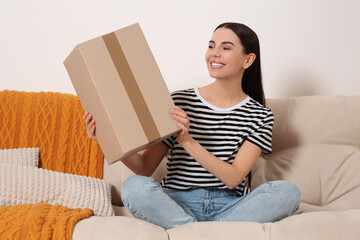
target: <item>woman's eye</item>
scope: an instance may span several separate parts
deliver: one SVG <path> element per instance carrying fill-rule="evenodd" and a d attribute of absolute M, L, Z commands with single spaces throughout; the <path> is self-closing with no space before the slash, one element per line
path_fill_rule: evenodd
<path fill-rule="evenodd" d="M 222 49 L 226 50 L 230 50 L 230 48 L 225 47 Z"/>
<path fill-rule="evenodd" d="M 209 45 L 208 48 L 211 49 L 214 47 Z"/>

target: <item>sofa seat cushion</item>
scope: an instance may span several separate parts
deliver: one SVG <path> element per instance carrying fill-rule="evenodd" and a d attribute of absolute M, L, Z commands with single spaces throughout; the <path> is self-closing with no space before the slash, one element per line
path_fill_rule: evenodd
<path fill-rule="evenodd" d="M 198 222 L 196 223 L 192 223 L 168 230 L 169 239 L 174 240 L 195 239 L 218 240 L 238 239 L 247 240 L 267 240 L 269 234 L 267 226 L 269 224 L 263 224 L 252 222 Z"/>
<path fill-rule="evenodd" d="M 348 240 L 358 240 L 360 235 L 360 230 L 359 226 L 360 218 L 360 209 L 352 209 L 354 210 L 338 211 L 328 211 L 305 213 L 288 217 L 281 221 L 271 224 L 271 239 L 284 240 L 322 239 L 331 240 L 345 239 Z"/>
<path fill-rule="evenodd" d="M 274 223 L 264 223 L 264 224 L 249 222 L 207 222 L 193 223 L 172 229 L 168 230 L 169 239 L 174 240 L 192 239 L 223 240 L 231 239 L 254 240 L 267 240 L 271 239 L 284 240 L 322 239 L 333 240 L 341 239 L 354 240 L 358 240 L 360 235 L 360 228 L 357 226 L 360 221 L 360 209 L 351 210 L 336 212 L 318 212 L 306 213 L 298 215 L 294 215 Z"/>
<path fill-rule="evenodd" d="M 317 206 L 321 206 L 323 210 L 344 210 L 356 208 L 360 208 L 360 182 L 358 176 L 360 169 L 360 150 L 358 146 L 352 145 L 331 144 L 324 144 L 302 145 L 275 152 L 265 160 L 260 161 L 261 167 L 258 166 L 254 172 L 255 177 L 259 183 L 267 181 L 280 180 L 287 180 L 296 184 L 301 191 L 301 202 Z"/>
<path fill-rule="evenodd" d="M 168 236 L 165 230 L 160 227 L 144 221 L 133 218 L 125 217 L 121 216 L 107 217 L 94 216 L 87 219 L 82 220 L 75 225 L 73 230 L 72 239 L 77 240 L 97 240 L 101 239 L 112 240 L 118 239 L 127 240 L 168 240 Z"/>

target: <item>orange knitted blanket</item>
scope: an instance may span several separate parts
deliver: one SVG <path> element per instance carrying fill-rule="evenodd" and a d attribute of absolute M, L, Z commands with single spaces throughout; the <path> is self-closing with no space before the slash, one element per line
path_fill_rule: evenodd
<path fill-rule="evenodd" d="M 0 239 L 19 240 L 27 239 L 31 240 L 44 239 L 71 239 L 73 227 L 76 223 L 82 219 L 87 218 L 93 214 L 92 210 L 88 209 L 78 209 L 80 208 L 73 209 L 58 205 L 54 206 L 46 203 L 42 203 L 38 204 L 32 204 L 0 207 Z"/>
<path fill-rule="evenodd" d="M 40 156 L 39 167 L 51 170 L 68 173 L 88 176 L 102 178 L 102 174 L 103 154 L 97 142 L 89 138 L 86 134 L 84 123 L 82 117 L 84 111 L 77 96 L 70 94 L 47 92 L 25 92 L 4 90 L 0 92 L 0 149 L 4 149 L 30 147 L 40 147 Z"/>

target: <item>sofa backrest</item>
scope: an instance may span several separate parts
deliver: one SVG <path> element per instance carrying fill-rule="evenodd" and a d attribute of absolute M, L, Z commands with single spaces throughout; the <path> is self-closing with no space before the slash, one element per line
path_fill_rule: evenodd
<path fill-rule="evenodd" d="M 275 180 L 288 180 L 296 184 L 300 188 L 302 195 L 301 200 L 312 209 L 331 210 L 341 210 L 355 208 L 360 208 L 360 178 L 358 174 L 360 170 L 360 96 L 315 96 L 268 100 L 268 105 L 273 111 L 275 118 L 273 133 L 273 153 L 265 156 L 259 160 L 253 172 L 255 186 L 263 182 Z"/>
<path fill-rule="evenodd" d="M 299 97 L 283 99 L 276 99 L 268 101 L 267 104 L 272 110 L 275 116 L 275 124 L 273 132 L 273 152 L 275 152 L 301 145 L 318 144 L 335 144 L 348 145 L 359 144 L 360 135 L 360 122 L 358 118 L 360 113 L 360 96 L 311 96 L 307 97 Z"/>

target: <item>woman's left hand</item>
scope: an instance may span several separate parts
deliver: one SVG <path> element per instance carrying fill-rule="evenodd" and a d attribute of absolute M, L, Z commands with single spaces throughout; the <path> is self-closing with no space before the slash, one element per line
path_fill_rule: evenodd
<path fill-rule="evenodd" d="M 171 109 L 171 111 L 173 118 L 179 122 L 178 126 L 182 129 L 181 130 L 178 134 L 177 137 L 177 142 L 181 145 L 182 145 L 186 142 L 191 140 L 193 138 L 189 135 L 190 121 L 190 120 L 185 111 L 178 107 L 175 107 Z"/>

